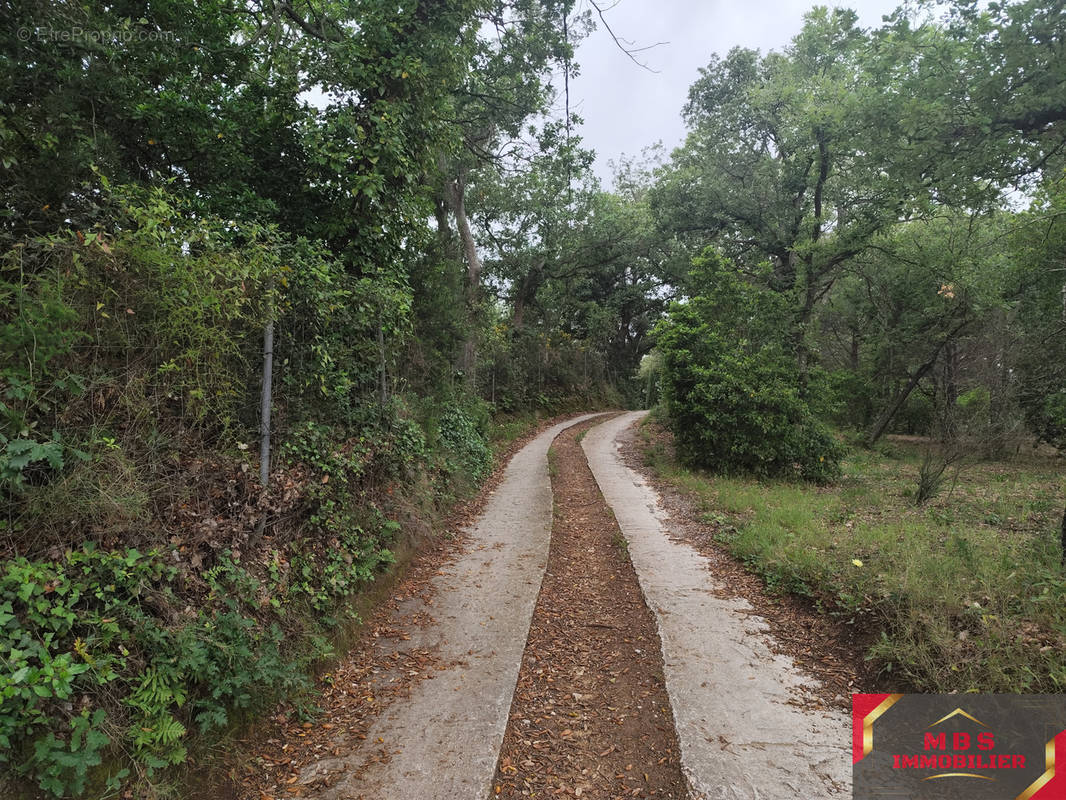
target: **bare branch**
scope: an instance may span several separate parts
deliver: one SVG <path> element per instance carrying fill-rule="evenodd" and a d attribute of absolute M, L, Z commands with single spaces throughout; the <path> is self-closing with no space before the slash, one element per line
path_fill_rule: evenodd
<path fill-rule="evenodd" d="M 605 9 L 595 0 L 589 0 L 590 4 L 596 12 L 605 29 L 612 38 L 618 48 L 638 66 L 652 73 L 659 73 L 659 71 L 638 60 L 634 54 L 653 49 L 660 46 L 668 44 L 668 42 L 658 42 L 651 45 L 640 47 L 633 47 L 634 43 L 617 36 L 606 19 L 605 12 L 616 6 L 617 2 Z"/>

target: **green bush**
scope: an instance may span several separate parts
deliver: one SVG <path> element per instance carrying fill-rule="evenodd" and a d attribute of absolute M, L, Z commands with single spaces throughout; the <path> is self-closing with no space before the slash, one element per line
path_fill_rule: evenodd
<path fill-rule="evenodd" d="M 937 419 L 937 411 L 936 404 L 931 397 L 923 393 L 916 391 L 911 393 L 895 415 L 890 427 L 891 432 L 907 435 L 928 435 L 934 432 Z"/>
<path fill-rule="evenodd" d="M 397 375 L 393 344 L 409 327 L 407 289 L 399 283 L 350 274 L 320 247 L 253 223 L 230 222 L 195 213 L 165 191 L 106 187 L 102 184 L 97 228 L 25 240 L 3 255 L 3 266 L 20 275 L 17 283 L 0 279 L 0 498 L 10 510 L 0 522 L 12 545 L 0 567 L 0 769 L 30 778 L 51 795 L 92 794 L 186 761 L 190 732 L 223 728 L 236 713 L 264 706 L 307 687 L 307 662 L 322 653 L 321 643 L 350 599 L 389 565 L 399 527 L 382 506 L 394 488 L 413 483 L 428 469 L 466 486 L 481 480 L 491 466 L 480 407 L 446 405 L 440 415 L 442 435 L 432 444 L 399 395 L 380 401 L 382 367 L 391 385 Z M 183 540 L 169 548 L 160 519 L 195 492 L 212 491 L 197 455 L 221 468 L 250 469 L 242 455 L 255 429 L 262 325 L 275 317 L 275 451 L 296 491 L 288 525 L 278 525 L 267 552 L 246 526 L 228 552 Z M 65 552 L 63 546 L 88 540 L 109 544 Z M 112 546 L 144 541 L 141 551 Z"/>
<path fill-rule="evenodd" d="M 318 244 L 285 236 L 269 225 L 213 218 L 165 190 L 109 186 L 102 178 L 87 194 L 97 204 L 93 227 L 22 239 L 0 255 L 0 507 L 0 529 L 8 543 L 0 567 L 0 771 L 33 780 L 51 796 L 118 794 L 186 759 L 191 734 L 229 726 L 235 714 L 267 706 L 308 687 L 308 663 L 323 654 L 327 636 L 352 599 L 391 562 L 400 525 L 389 519 L 389 504 L 433 503 L 470 489 L 486 476 L 493 460 L 486 442 L 487 404 L 426 399 L 427 412 L 415 416 L 401 395 L 403 343 L 410 333 L 410 289 L 401 279 L 354 273 Z M 262 498 L 274 525 L 269 537 L 254 531 L 254 463 L 247 452 L 256 431 L 263 325 L 275 321 L 275 481 Z M 199 513 L 231 523 L 234 536 L 205 542 L 188 533 Z M 193 512 L 184 504 L 205 494 L 211 499 Z M 219 498 L 219 484 L 234 491 Z"/>
<path fill-rule="evenodd" d="M 1043 418 L 1045 422 L 1044 431 L 1044 438 L 1062 450 L 1066 450 L 1066 387 L 1046 397 L 1043 407 Z"/>
<path fill-rule="evenodd" d="M 228 558 L 204 575 L 209 593 L 195 612 L 174 615 L 181 579 L 160 553 L 103 552 L 88 545 L 55 561 L 8 560 L 0 569 L 0 764 L 35 779 L 43 790 L 57 796 L 82 793 L 91 778 L 117 785 L 129 772 L 116 766 L 107 774 L 96 776 L 94 770 L 124 752 L 145 773 L 185 760 L 185 740 L 190 726 L 206 731 L 226 725 L 233 710 L 259 707 L 306 685 L 306 680 L 281 653 L 282 629 L 256 617 L 258 582 Z"/>
<path fill-rule="evenodd" d="M 704 366 L 690 364 L 667 369 L 666 392 L 669 415 L 677 441 L 679 455 L 687 464 L 726 472 L 741 471 L 763 476 L 794 476 L 824 482 L 839 474 L 839 463 L 844 451 L 824 426 L 815 419 L 799 395 L 788 370 L 754 355 L 723 352 L 715 362 Z"/>
<path fill-rule="evenodd" d="M 475 483 L 479 482 L 492 470 L 492 452 L 486 441 L 486 437 L 483 427 L 485 419 L 480 426 L 472 414 L 457 404 L 447 405 L 439 419 L 439 441 L 443 448 L 450 472 L 458 472 L 469 476 Z"/>
<path fill-rule="evenodd" d="M 838 425 L 864 430 L 870 425 L 874 417 L 876 405 L 876 388 L 865 375 L 848 370 L 836 370 L 825 375 L 825 398 L 830 406 L 830 418 Z"/>
<path fill-rule="evenodd" d="M 399 403 L 395 402 L 384 410 L 388 415 L 367 422 L 357 436 L 343 429 L 308 421 L 294 427 L 283 444 L 282 455 L 291 466 L 311 471 L 303 502 L 307 520 L 303 537 L 287 546 L 291 568 L 280 581 L 286 586 L 289 598 L 303 598 L 319 614 L 329 611 L 369 583 L 382 567 L 393 562 L 392 545 L 400 525 L 386 519 L 381 509 L 370 500 L 375 486 L 409 479 L 424 462 L 426 444 L 421 428 L 410 419 L 398 415 Z M 286 599 L 275 596 L 272 601 L 277 607 Z"/>
<path fill-rule="evenodd" d="M 190 213 L 189 206 L 164 190 L 109 185 L 102 177 L 86 192 L 97 199 L 97 224 L 90 230 L 71 230 L 21 240 L 0 256 L 0 498 L 18 503 L 26 489 L 50 483 L 94 454 L 106 434 L 107 449 L 143 449 L 144 441 L 169 423 L 175 429 L 230 443 L 237 438 L 253 407 L 262 327 L 273 305 L 285 310 L 278 291 L 285 279 L 281 261 L 292 247 L 273 229 L 254 223 L 237 223 Z"/>
<path fill-rule="evenodd" d="M 695 263 L 705 287 L 704 293 L 682 304 L 676 304 L 658 330 L 658 347 L 663 357 L 663 394 L 680 457 L 689 465 L 725 472 L 746 472 L 762 476 L 791 476 L 823 482 L 838 475 L 844 450 L 815 415 L 801 393 L 795 366 L 781 338 L 783 306 L 780 298 L 741 281 L 726 263 L 709 253 Z"/>

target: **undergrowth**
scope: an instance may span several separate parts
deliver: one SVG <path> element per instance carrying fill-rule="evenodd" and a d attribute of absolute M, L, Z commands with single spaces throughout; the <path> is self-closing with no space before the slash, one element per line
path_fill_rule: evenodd
<path fill-rule="evenodd" d="M 723 476 L 684 468 L 675 459 L 667 433 L 653 421 L 642 427 L 646 463 L 661 477 L 690 495 L 719 541 L 764 579 L 769 589 L 803 596 L 848 624 L 874 626 L 878 637 L 867 655 L 898 688 L 917 691 L 1060 692 L 1066 688 L 1066 579 L 1056 532 L 1064 474 L 1061 462 L 1036 458 L 1009 463 L 988 462 L 969 467 L 952 494 L 916 508 L 911 495 L 922 458 L 918 445 L 893 444 L 876 451 L 856 451 L 843 462 L 843 478 L 823 488 L 792 482 Z"/>
<path fill-rule="evenodd" d="M 404 519 L 427 520 L 476 488 L 492 468 L 489 407 L 446 386 L 421 398 L 392 385 L 382 398 L 379 375 L 396 373 L 395 355 L 382 362 L 380 343 L 404 340 L 407 294 L 387 281 L 353 276 L 318 246 L 285 237 L 269 227 L 195 214 L 163 190 L 113 189 L 102 179 L 92 191 L 101 203 L 99 227 L 21 241 L 0 260 L 0 776 L 50 796 L 158 796 L 174 786 L 176 768 L 252 714 L 284 699 L 309 708 L 310 674 L 353 615 L 351 601 L 391 564 Z M 275 318 L 274 456 L 269 487 L 259 485 L 253 459 L 262 325 Z"/>

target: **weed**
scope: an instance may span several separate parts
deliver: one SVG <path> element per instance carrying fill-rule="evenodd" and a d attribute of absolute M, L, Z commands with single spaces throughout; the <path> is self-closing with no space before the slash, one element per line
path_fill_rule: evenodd
<path fill-rule="evenodd" d="M 953 465 L 955 469 L 952 481 L 953 488 L 957 483 L 960 473 L 963 452 L 956 442 L 942 445 L 937 451 L 932 447 L 927 448 L 921 462 L 918 475 L 917 485 L 914 497 L 915 504 L 921 506 L 940 493 L 943 486 L 947 479 L 947 472 Z"/>
<path fill-rule="evenodd" d="M 185 739 L 191 725 L 206 731 L 226 726 L 231 710 L 258 707 L 305 684 L 305 679 L 281 653 L 282 630 L 254 618 L 256 581 L 236 563 L 227 559 L 204 575 L 213 593 L 198 611 L 178 622 L 159 616 L 176 594 L 178 574 L 159 553 L 107 552 L 87 546 L 50 563 L 19 558 L 7 562 L 0 573 L 0 687 L 0 760 L 17 772 L 34 776 L 42 790 L 58 795 L 82 792 L 91 770 L 103 762 L 103 754 L 127 749 L 138 768 L 148 773 L 185 760 Z M 70 707 L 74 696 L 82 698 L 76 710 Z"/>

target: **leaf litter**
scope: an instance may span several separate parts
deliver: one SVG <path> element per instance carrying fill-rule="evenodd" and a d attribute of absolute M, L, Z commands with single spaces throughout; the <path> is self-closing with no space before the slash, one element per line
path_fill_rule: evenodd
<path fill-rule="evenodd" d="M 548 564 L 534 613 L 491 795 L 504 798 L 538 797 L 627 798 L 687 798 L 688 794 L 680 766 L 679 748 L 663 674 L 660 642 L 652 614 L 647 608 L 616 523 L 597 486 L 576 437 L 602 419 L 565 430 L 554 442 L 552 487 L 556 506 Z"/>

